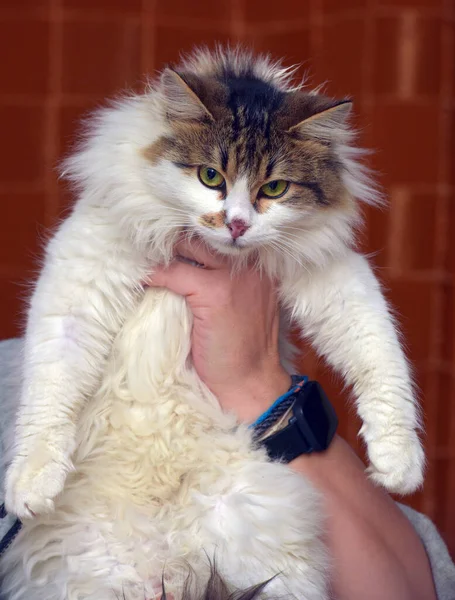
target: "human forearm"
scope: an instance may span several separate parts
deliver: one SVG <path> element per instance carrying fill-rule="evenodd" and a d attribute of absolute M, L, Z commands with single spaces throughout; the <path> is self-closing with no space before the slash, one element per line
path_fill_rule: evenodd
<path fill-rule="evenodd" d="M 327 452 L 300 456 L 290 464 L 293 469 L 310 480 L 322 494 L 327 520 L 326 540 L 333 561 L 332 580 L 333 599 L 338 600 L 417 600 L 436 600 L 430 567 L 423 545 L 411 525 L 386 492 L 376 486 L 366 477 L 364 465 L 348 445 L 340 437 L 335 437 Z M 276 398 L 284 392 L 287 384 L 282 368 L 270 366 L 262 375 L 253 373 L 247 388 L 236 388 L 235 396 L 228 390 L 219 397 L 224 409 L 234 411 L 240 420 L 253 420 L 271 405 Z"/>
<path fill-rule="evenodd" d="M 303 455 L 290 464 L 297 472 L 310 479 L 323 496 L 327 521 L 326 539 L 333 561 L 332 581 L 333 597 L 337 600 L 384 600 L 432 600 L 436 599 L 430 566 L 423 546 L 415 531 L 387 493 L 373 485 L 365 475 L 364 465 L 341 438 L 336 437 L 326 453 Z"/>
<path fill-rule="evenodd" d="M 386 492 L 376 486 L 366 477 L 364 465 L 348 445 L 340 437 L 335 437 L 327 452 L 300 456 L 290 464 L 293 469 L 310 480 L 322 494 L 327 520 L 326 540 L 333 562 L 332 579 L 333 599 L 338 600 L 417 600 L 436 600 L 430 567 L 423 545 L 411 525 Z M 271 363 L 262 375 L 253 373 L 246 388 L 235 388 L 235 394 L 228 390 L 219 397 L 224 409 L 234 411 L 240 421 L 252 421 L 271 405 L 275 399 L 285 391 L 289 381 L 279 367 L 274 368 Z"/>

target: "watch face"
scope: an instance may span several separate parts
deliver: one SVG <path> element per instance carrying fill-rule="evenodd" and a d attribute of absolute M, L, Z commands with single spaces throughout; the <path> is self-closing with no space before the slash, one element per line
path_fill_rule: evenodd
<path fill-rule="evenodd" d="M 299 395 L 299 400 L 296 404 L 294 414 L 305 438 L 315 451 L 321 451 L 326 449 L 330 443 L 336 430 L 338 424 L 338 420 L 334 409 L 328 399 L 319 383 L 314 381 L 309 381 L 303 387 Z"/>

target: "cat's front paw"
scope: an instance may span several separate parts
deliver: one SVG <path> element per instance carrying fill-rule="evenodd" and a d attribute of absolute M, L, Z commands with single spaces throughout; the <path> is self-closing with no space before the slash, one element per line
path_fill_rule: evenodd
<path fill-rule="evenodd" d="M 415 431 L 393 434 L 376 441 L 368 441 L 368 454 L 370 462 L 368 473 L 371 479 L 378 484 L 384 487 L 390 492 L 401 494 L 409 494 L 421 487 L 423 481 L 425 462 L 424 453 L 420 439 Z"/>
<path fill-rule="evenodd" d="M 40 514 L 51 513 L 54 509 L 54 499 L 63 489 L 66 478 L 71 466 L 70 462 L 62 458 L 53 457 L 44 462 L 38 458 L 30 455 L 26 458 L 22 458 L 13 462 L 7 472 L 5 491 L 5 503 L 7 511 L 14 514 L 21 519 L 32 518 Z"/>

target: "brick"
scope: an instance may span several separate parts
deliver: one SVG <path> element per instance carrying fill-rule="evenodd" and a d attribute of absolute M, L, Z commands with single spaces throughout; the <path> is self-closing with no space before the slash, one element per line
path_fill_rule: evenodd
<path fill-rule="evenodd" d="M 415 493 L 410 496 L 406 496 L 405 503 L 408 506 L 420 512 L 424 510 L 423 508 L 424 494 L 423 490 L 419 490 L 421 491 Z M 403 499 L 398 496 L 394 499 L 399 502 L 403 502 Z"/>
<path fill-rule="evenodd" d="M 327 24 L 322 28 L 322 50 L 320 55 L 314 56 L 315 73 L 318 81 L 328 81 L 331 91 L 339 97 L 352 96 L 357 97 L 361 95 L 363 86 L 363 65 L 365 24 L 362 18 L 354 18 Z"/>
<path fill-rule="evenodd" d="M 299 348 L 299 354 L 296 361 L 297 363 L 297 371 L 307 375 L 311 378 L 314 378 L 317 371 L 317 367 L 319 360 L 308 341 L 302 338 L 300 329 L 296 326 L 292 332 L 291 337 L 292 342 Z"/>
<path fill-rule="evenodd" d="M 448 510 L 453 510 L 453 506 L 448 506 L 447 502 L 449 481 L 451 476 L 449 474 L 452 469 L 452 464 L 453 460 L 446 458 L 434 460 L 432 466 L 434 473 L 434 482 L 436 494 L 435 503 L 438 508 L 433 520 L 442 535 L 449 536 L 449 532 L 446 528 Z"/>
<path fill-rule="evenodd" d="M 420 362 L 413 362 L 411 366 L 415 387 L 415 391 L 422 413 L 423 425 L 425 432 L 424 444 L 427 451 L 434 446 L 435 440 L 435 433 L 433 425 L 435 411 L 433 410 L 435 406 L 434 397 L 434 387 L 438 374 L 424 363 Z"/>
<path fill-rule="evenodd" d="M 373 91 L 378 94 L 400 94 L 402 83 L 401 78 L 409 76 L 408 89 L 405 91 L 409 97 L 424 95 L 434 96 L 439 94 L 441 85 L 442 45 L 442 20 L 434 18 L 416 18 L 411 21 L 410 40 L 406 39 L 405 16 L 383 17 L 377 18 L 375 22 L 374 43 L 373 82 Z M 401 64 L 401 54 L 404 47 L 409 44 L 409 59 L 412 63 L 410 67 Z M 408 72 L 404 73 L 401 70 L 406 68 Z"/>
<path fill-rule="evenodd" d="M 300 358 L 297 362 L 297 372 L 306 374 L 311 379 L 319 381 L 330 399 L 337 413 L 339 420 L 338 434 L 347 439 L 354 448 L 358 454 L 363 455 L 363 450 L 362 445 L 357 435 L 361 425 L 360 421 L 352 407 L 352 395 L 350 390 L 345 389 L 340 376 L 335 374 L 316 354 L 308 342 L 300 340 L 297 332 L 294 336 L 294 340 L 302 352 Z"/>
<path fill-rule="evenodd" d="M 161 16 L 167 19 L 173 18 L 180 20 L 185 17 L 200 21 L 204 21 L 215 28 L 229 18 L 231 8 L 231 4 L 229 0 L 218 0 L 215 5 L 212 0 L 199 0 L 196 2 L 184 2 L 180 0 L 157 0 L 157 13 L 159 22 Z M 174 45 L 179 46 L 181 50 L 187 51 L 191 49 L 181 44 L 179 38 L 175 38 Z"/>
<path fill-rule="evenodd" d="M 448 250 L 446 260 L 446 264 L 447 268 L 452 275 L 455 275 L 455 241 L 451 235 L 450 239 L 450 243 L 448 245 Z M 448 230 L 452 235 L 455 230 L 455 194 L 452 194 L 449 199 L 448 229 Z"/>
<path fill-rule="evenodd" d="M 60 179 L 58 182 L 58 203 L 61 220 L 67 216 L 68 216 L 77 198 L 75 193 L 70 184 L 64 180 Z"/>
<path fill-rule="evenodd" d="M 49 82 L 49 26 L 46 22 L 35 20 L 28 20 L 25 16 L 22 20 L 0 21 L 0 53 L 2 57 L 1 76 L 1 92 L 11 94 L 43 94 L 47 91 Z"/>
<path fill-rule="evenodd" d="M 435 373 L 424 364 L 426 363 L 416 363 L 412 364 L 414 380 L 418 398 L 423 408 L 429 401 L 429 397 L 430 387 L 435 376 Z M 424 409 L 423 417 L 426 422 L 428 415 Z"/>
<path fill-rule="evenodd" d="M 304 75 L 306 71 L 311 70 L 312 65 L 310 61 L 311 51 L 310 32 L 308 28 L 303 30 L 293 31 L 282 33 L 258 35 L 247 37 L 245 41 L 247 46 L 253 48 L 256 52 L 269 53 L 274 59 L 281 60 L 285 66 L 301 65 L 296 75 L 296 81 L 299 81 Z"/>
<path fill-rule="evenodd" d="M 436 442 L 439 449 L 449 452 L 452 448 L 453 442 L 450 416 L 453 404 L 453 400 L 455 395 L 455 381 L 453 373 L 442 373 L 437 373 L 438 387 L 438 395 L 437 399 L 433 399 L 436 403 L 436 428 Z M 428 403 L 432 400 L 428 399 Z"/>
<path fill-rule="evenodd" d="M 340 420 L 340 430 L 345 437 L 350 437 L 353 431 L 357 433 L 360 428 L 360 421 L 352 407 L 352 394 L 350 390 L 343 390 L 344 386 L 340 376 L 338 376 L 321 361 L 314 378 L 320 382 L 330 400 L 333 404 Z M 354 435 L 350 441 L 356 440 Z"/>
<path fill-rule="evenodd" d="M 443 317 L 443 325 L 441 353 L 441 357 L 444 362 L 455 364 L 453 362 L 455 358 L 454 352 L 455 332 L 455 280 L 451 283 L 443 286 L 442 293 L 442 306 L 441 310 Z"/>
<path fill-rule="evenodd" d="M 435 267 L 435 241 L 437 232 L 436 223 L 436 218 L 438 202 L 438 198 L 437 194 L 414 194 L 410 197 L 407 207 L 405 218 L 403 235 L 401 241 L 401 251 L 402 265 L 405 269 L 420 270 L 428 270 Z"/>
<path fill-rule="evenodd" d="M 23 16 L 25 11 L 40 9 L 47 9 L 50 3 L 50 0 L 21 0 L 19 8 L 17 0 L 2 0 L 0 7 L 0 16 L 2 10 L 6 10 L 9 12 L 12 10 L 17 10 Z"/>
<path fill-rule="evenodd" d="M 422 19 L 418 20 L 418 27 L 417 31 L 418 37 L 417 55 L 416 94 L 436 96 L 440 93 L 441 88 L 442 76 L 443 46 L 443 24 L 442 20 L 436 19 Z"/>
<path fill-rule="evenodd" d="M 404 279 L 391 281 L 387 287 L 386 294 L 390 300 L 404 334 L 405 345 L 409 350 L 409 355 L 412 361 L 421 361 L 428 360 L 430 356 L 431 322 L 430 324 L 434 284 L 423 281 L 408 281 Z"/>
<path fill-rule="evenodd" d="M 127 13 L 140 13 L 142 6 L 142 0 L 63 0 L 63 8 L 70 9 L 75 9 L 79 11 L 84 11 L 89 14 L 93 11 L 105 11 L 109 13 L 116 11 Z"/>
<path fill-rule="evenodd" d="M 24 314 L 25 300 L 29 294 L 24 280 L 13 280 L 10 278 L 0 277 L 0 339 L 4 339 L 16 337 L 22 334 L 24 327 Z"/>
<path fill-rule="evenodd" d="M 408 103 L 398 104 L 377 104 L 372 111 L 372 124 L 367 134 L 370 141 L 368 145 L 377 151 L 374 158 L 375 167 L 384 174 L 384 182 L 387 187 L 393 183 L 434 184 L 438 181 L 439 152 L 439 135 L 438 131 L 439 121 L 438 110 L 432 106 L 419 106 Z"/>
<path fill-rule="evenodd" d="M 83 121 L 91 115 L 93 111 L 100 103 L 93 101 L 88 101 L 82 104 L 61 106 L 59 110 L 59 129 L 58 156 L 60 161 L 75 151 L 77 143 L 83 131 Z M 61 219 L 67 216 L 76 199 L 75 193 L 70 183 L 64 179 L 60 178 L 57 185 L 58 193 L 58 205 Z"/>
<path fill-rule="evenodd" d="M 389 223 L 390 213 L 388 208 L 378 208 L 369 206 L 365 206 L 363 210 L 365 218 L 365 227 L 360 236 L 362 251 L 368 254 L 373 253 L 373 264 L 380 267 L 384 267 L 387 263 L 387 244 Z"/>
<path fill-rule="evenodd" d="M 102 96 L 112 94 L 135 84 L 141 76 L 140 57 L 140 25 L 132 20 L 124 19 L 123 21 L 113 22 L 78 21 L 65 23 L 63 34 L 63 71 L 62 84 L 63 92 L 69 94 L 90 94 Z"/>
<path fill-rule="evenodd" d="M 448 163 L 448 176 L 449 182 L 454 189 L 455 187 L 455 110 L 447 111 L 448 119 L 448 125 L 450 133 L 449 136 L 447 152 Z M 451 200 L 452 206 L 455 206 L 455 195 L 453 195 Z M 455 99 L 455 88 L 453 91 L 453 96 Z"/>
<path fill-rule="evenodd" d="M 244 3 L 245 17 L 249 24 L 259 23 L 263 24 L 268 23 L 273 23 L 277 21 L 290 22 L 297 20 L 305 21 L 309 19 L 310 13 L 310 2 L 303 2 L 300 0 L 283 0 L 279 3 L 274 0 L 249 0 Z"/>
<path fill-rule="evenodd" d="M 65 105 L 59 107 L 59 143 L 57 152 L 60 159 L 73 150 L 78 139 L 79 139 L 83 129 L 83 122 L 92 114 L 94 110 L 103 103 L 87 100 L 86 102 L 73 105 Z"/>
<path fill-rule="evenodd" d="M 372 88 L 375 94 L 390 94 L 396 92 L 398 88 L 398 67 L 397 58 L 399 46 L 399 20 L 394 17 L 389 18 L 376 18 L 374 25 L 373 50 L 373 65 Z"/>
<path fill-rule="evenodd" d="M 36 183 L 42 180 L 44 163 L 44 107 L 3 105 L 0 109 L 0 130 L 2 134 L 2 145 L 3 151 L 0 163 L 0 179 L 3 184 L 17 184 Z"/>
<path fill-rule="evenodd" d="M 455 512 L 452 507 L 455 506 L 455 461 L 453 455 L 446 475 L 447 481 L 447 491 L 444 500 L 447 507 L 446 514 L 446 519 L 444 525 L 445 539 L 452 557 L 455 556 Z M 455 396 L 452 396 L 452 408 L 451 413 L 452 419 L 452 440 L 455 433 L 455 412 L 453 409 L 455 402 Z"/>
<path fill-rule="evenodd" d="M 350 11 L 359 10 L 366 10 L 368 7 L 368 0 L 344 0 L 341 2 L 338 0 L 322 0 L 322 9 L 324 14 L 339 13 L 345 13 Z"/>
<path fill-rule="evenodd" d="M 212 49 L 217 43 L 226 44 L 229 42 L 229 35 L 215 29 L 208 30 L 203 28 L 192 28 L 170 27 L 159 26 L 156 30 L 155 51 L 155 68 L 161 69 L 168 64 L 174 64 L 179 61 L 182 50 L 186 52 L 190 51 L 196 46 L 206 46 Z M 178 44 L 175 43 L 178 39 Z"/>
<path fill-rule="evenodd" d="M 0 238 L 3 242 L 0 246 L 0 265 L 10 269 L 29 270 L 37 267 L 42 245 L 41 240 L 44 236 L 43 224 L 45 219 L 45 193 L 13 194 L 2 193 L 0 197 L 0 205 L 2 209 L 2 218 L 0 222 Z"/>
<path fill-rule="evenodd" d="M 378 7 L 390 7 L 394 8 L 403 7 L 416 9 L 421 8 L 430 8 L 435 9 L 443 6 L 444 0 L 377 0 Z"/>

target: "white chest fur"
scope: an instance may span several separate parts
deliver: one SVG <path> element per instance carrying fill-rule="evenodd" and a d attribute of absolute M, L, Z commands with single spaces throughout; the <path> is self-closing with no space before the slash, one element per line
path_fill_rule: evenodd
<path fill-rule="evenodd" d="M 178 588 L 190 565 L 203 581 L 208 572 L 207 555 L 216 558 L 221 571 L 232 585 L 244 587 L 283 573 L 270 586 L 270 593 L 290 593 L 309 600 L 325 598 L 326 560 L 320 537 L 321 516 L 317 508 L 318 496 L 303 479 L 284 466 L 266 462 L 263 452 L 251 450 L 247 429 L 235 427 L 234 419 L 221 413 L 214 398 L 204 389 L 187 361 L 191 320 L 184 301 L 168 292 L 148 291 L 135 314 L 128 320 L 115 341 L 101 389 L 84 410 L 79 424 L 74 472 L 69 475 L 63 494 L 57 499 L 54 514 L 29 521 L 1 564 L 10 600 L 110 599 L 124 595 L 127 600 L 142 600 L 159 595 L 164 570 L 170 591 Z"/>

